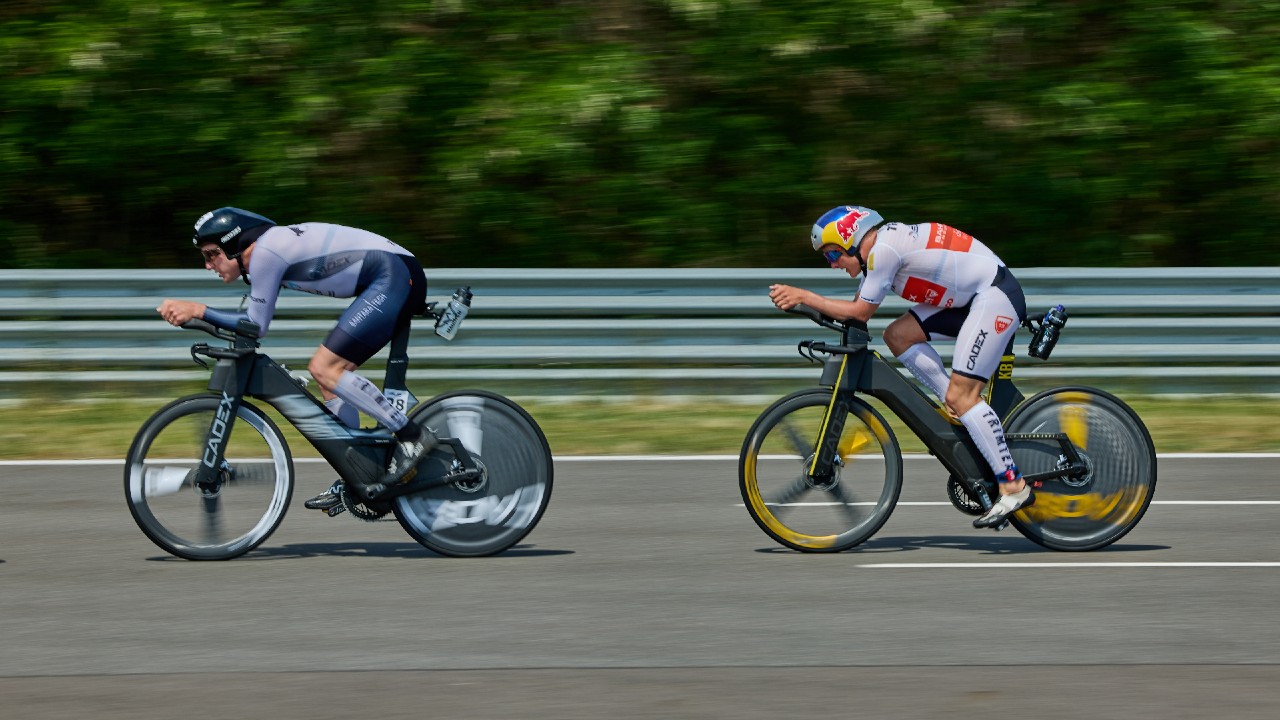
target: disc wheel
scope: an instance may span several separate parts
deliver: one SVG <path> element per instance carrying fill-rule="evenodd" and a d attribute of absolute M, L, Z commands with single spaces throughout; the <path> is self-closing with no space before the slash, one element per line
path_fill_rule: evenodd
<path fill-rule="evenodd" d="M 1094 388 L 1072 387 L 1050 390 L 1033 397 L 1014 410 L 1005 424 L 1010 450 L 1016 464 L 1025 476 L 1067 467 L 1068 459 L 1056 441 L 1018 436 L 1065 433 L 1083 462 L 1082 470 L 1068 477 L 1047 480 L 1036 491 L 1035 504 L 1012 515 L 1011 523 L 1027 538 L 1053 550 L 1084 551 L 1105 547 L 1127 534 L 1143 517 L 1154 495 L 1157 473 L 1155 449 L 1147 429 L 1136 413 L 1118 398 Z"/>
<path fill-rule="evenodd" d="M 739 477 L 741 494 L 748 512 L 765 533 L 785 547 L 806 552 L 837 552 L 854 547 L 872 536 L 887 520 L 895 506 L 902 486 L 902 460 L 899 447 L 890 427 L 874 409 L 856 397 L 848 413 L 836 448 L 836 457 L 830 469 L 814 468 L 815 449 L 823 434 L 825 417 L 832 398 L 831 389 L 815 388 L 784 397 L 764 411 L 749 430 L 740 455 Z"/>
<path fill-rule="evenodd" d="M 124 474 L 125 494 L 132 516 L 144 534 L 159 547 L 176 556 L 192 560 L 224 560 L 237 557 L 257 547 L 273 533 L 285 516 L 295 482 L 291 454 L 277 426 L 263 413 L 245 402 L 240 405 L 230 435 L 223 439 L 225 458 L 209 483 L 195 484 L 196 471 L 211 453 L 206 441 L 221 406 L 221 395 L 198 395 L 182 398 L 161 409 L 144 423 L 128 451 Z"/>
<path fill-rule="evenodd" d="M 425 402 L 410 413 L 411 420 L 434 431 L 438 436 L 458 438 L 476 461 L 480 471 L 477 477 L 463 479 L 394 498 L 393 510 L 402 527 L 422 545 L 440 554 L 462 558 L 497 554 L 515 545 L 533 529 L 547 508 L 553 483 L 553 457 L 543 432 L 530 415 L 510 399 L 486 391 L 466 390 L 444 394 Z M 463 470 L 447 447 L 437 447 L 419 467 L 419 477 L 457 475 Z"/>

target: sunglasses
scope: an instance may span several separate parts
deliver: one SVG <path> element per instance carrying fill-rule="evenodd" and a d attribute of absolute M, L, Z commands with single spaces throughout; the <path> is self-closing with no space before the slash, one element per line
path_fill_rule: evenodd
<path fill-rule="evenodd" d="M 209 248 L 211 249 L 201 250 L 200 252 L 206 262 L 211 262 L 220 255 L 222 254 L 222 250 L 219 248 Z"/>
<path fill-rule="evenodd" d="M 823 255 L 829 264 L 835 264 L 841 257 L 852 254 L 843 250 L 829 250 L 823 252 Z"/>

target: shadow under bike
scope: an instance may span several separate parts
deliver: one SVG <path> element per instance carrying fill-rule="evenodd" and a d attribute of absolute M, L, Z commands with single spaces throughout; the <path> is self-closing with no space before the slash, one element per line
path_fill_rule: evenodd
<path fill-rule="evenodd" d="M 894 510 L 902 485 L 902 456 L 894 433 L 883 417 L 857 394 L 873 396 L 898 416 L 950 473 L 946 493 L 956 509 L 973 516 L 985 514 L 997 492 L 994 475 L 964 427 L 868 347 L 867 325 L 856 321 L 837 321 L 801 304 L 790 310 L 842 335 L 839 345 L 809 340 L 800 343 L 801 354 L 824 365 L 820 387 L 797 391 L 778 400 L 761 414 L 747 433 L 740 455 L 739 485 L 746 508 L 762 531 L 787 548 L 810 552 L 837 552 L 860 545 L 882 527 Z M 1113 395 L 1088 387 L 1055 387 L 1026 400 L 1013 384 L 1012 338 L 988 389 L 987 400 L 1002 419 L 1007 443 L 1016 464 L 1035 489 L 1036 503 L 1011 515 L 1011 523 L 1026 537 L 1047 548 L 1068 551 L 1095 550 L 1117 541 L 1138 523 L 1152 500 L 1156 482 L 1156 452 L 1146 427 L 1134 411 Z M 1029 317 L 1023 324 L 1037 331 L 1043 314 Z"/>
<path fill-rule="evenodd" d="M 282 366 L 258 350 L 258 326 L 243 320 L 234 332 L 219 329 L 201 320 L 192 320 L 184 328 L 201 330 L 230 344 L 217 348 L 201 342 L 192 346 L 192 359 L 204 366 L 201 356 L 216 360 L 207 393 L 183 397 L 162 408 L 143 424 L 129 449 L 123 478 L 130 512 L 141 530 L 159 547 L 176 556 L 193 560 L 224 560 L 240 556 L 263 543 L 281 523 L 291 502 L 295 469 L 289 447 L 275 422 L 245 398 L 260 400 L 278 410 L 344 479 L 343 505 L 356 517 L 373 521 L 392 513 L 406 532 L 424 546 L 445 556 L 466 557 L 492 555 L 512 547 L 534 528 L 549 503 L 553 477 L 552 455 L 543 432 L 525 410 L 504 396 L 481 390 L 459 390 L 443 394 L 408 409 L 415 399 L 405 386 L 409 324 L 401 324 L 391 344 L 384 394 L 416 423 L 437 433 L 440 443 L 420 462 L 411 480 L 390 487 L 375 499 L 355 496 L 360 487 L 382 478 L 395 440 L 386 428 L 351 429 L 336 418 Z"/>

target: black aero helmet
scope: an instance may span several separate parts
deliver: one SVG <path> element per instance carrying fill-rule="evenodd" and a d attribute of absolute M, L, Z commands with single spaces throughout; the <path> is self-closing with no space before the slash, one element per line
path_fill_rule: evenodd
<path fill-rule="evenodd" d="M 223 207 L 204 214 L 196 223 L 192 243 L 197 246 L 209 243 L 217 243 L 227 258 L 234 259 L 268 228 L 277 225 L 274 221 L 258 214 L 234 207 Z"/>

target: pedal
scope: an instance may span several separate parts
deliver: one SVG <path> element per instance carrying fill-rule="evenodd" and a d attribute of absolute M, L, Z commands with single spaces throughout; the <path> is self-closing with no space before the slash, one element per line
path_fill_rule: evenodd
<path fill-rule="evenodd" d="M 471 470 L 464 470 L 447 474 L 441 480 L 446 484 L 460 482 L 473 482 L 481 478 L 482 473 L 477 469 Z"/>
<path fill-rule="evenodd" d="M 327 509 L 323 511 L 328 517 L 335 517 L 347 511 L 346 505 L 341 503 L 333 507 Z"/>

